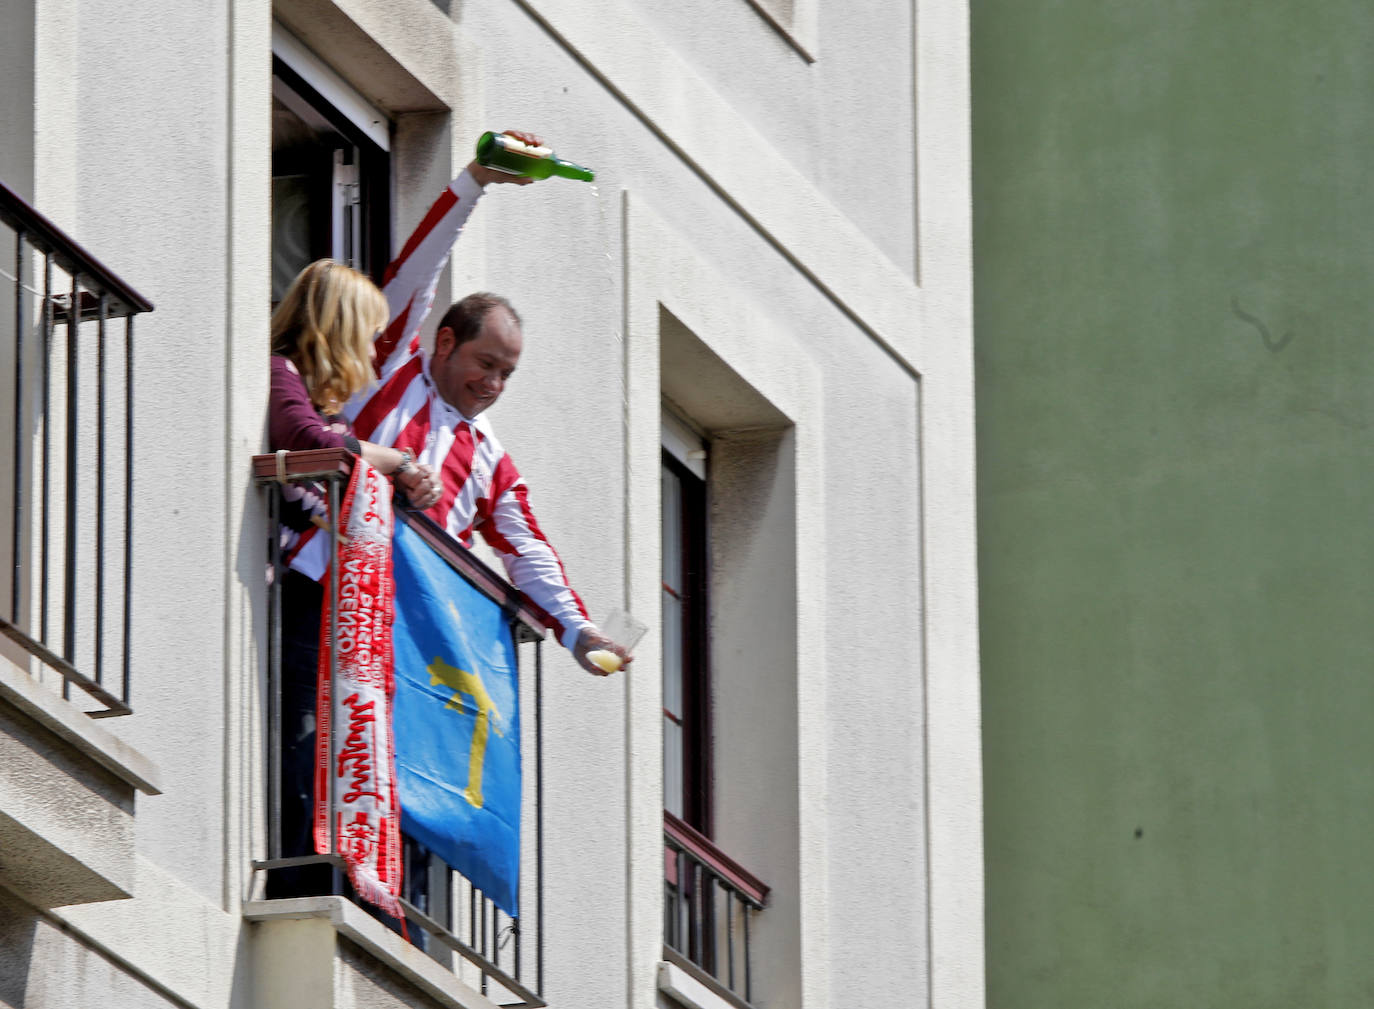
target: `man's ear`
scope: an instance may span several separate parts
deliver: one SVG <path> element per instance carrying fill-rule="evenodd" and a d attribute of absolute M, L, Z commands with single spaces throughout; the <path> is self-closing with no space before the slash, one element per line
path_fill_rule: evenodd
<path fill-rule="evenodd" d="M 434 357 L 446 358 L 452 351 L 456 343 L 456 335 L 450 326 L 441 327 L 436 331 L 434 347 Z"/>

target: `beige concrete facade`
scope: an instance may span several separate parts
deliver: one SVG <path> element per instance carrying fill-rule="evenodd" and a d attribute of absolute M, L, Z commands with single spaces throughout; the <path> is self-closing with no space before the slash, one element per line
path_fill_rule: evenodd
<path fill-rule="evenodd" d="M 488 191 L 458 245 L 438 301 L 483 288 L 508 294 L 524 317 L 526 353 L 492 420 L 531 486 L 533 505 L 594 618 L 623 605 L 652 625 L 629 674 L 596 681 L 549 640 L 544 670 L 545 998 L 559 1009 L 730 1004 L 664 957 L 659 455 L 664 404 L 704 436 L 709 490 L 716 843 L 770 886 L 769 906 L 755 917 L 753 1005 L 770 1009 L 840 1009 L 872 1003 L 964 1009 L 983 1006 L 982 864 L 975 539 L 966 4 L 919 1 L 870 9 L 810 0 L 661 5 L 641 0 L 236 0 L 224 5 L 12 0 L 0 9 L 0 177 L 157 305 L 138 325 L 132 708 L 83 743 L 76 711 L 44 686 L 45 722 L 0 690 L 0 753 L 37 754 L 0 772 L 0 897 L 9 937 L 0 961 L 0 1006 L 85 1007 L 101 987 L 115 1004 L 211 1007 L 490 1006 L 470 975 L 455 976 L 337 897 L 265 902 L 251 862 L 265 854 L 265 508 L 248 463 L 265 445 L 273 43 L 285 33 L 388 121 L 393 252 L 487 128 L 529 128 L 598 173 L 595 187 L 564 181 Z M 46 789 L 101 803 L 85 841 L 34 797 Z M 23 846 L 42 863 L 80 897 L 54 904 L 27 875 Z"/>

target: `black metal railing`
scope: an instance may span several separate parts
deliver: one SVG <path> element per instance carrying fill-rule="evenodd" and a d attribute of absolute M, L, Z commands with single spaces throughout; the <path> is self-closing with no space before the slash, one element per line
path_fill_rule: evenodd
<path fill-rule="evenodd" d="M 0 463 L 0 492 L 12 505 L 0 552 L 13 566 L 0 611 L 0 632 L 62 678 L 64 698 L 75 685 L 100 707 L 87 713 L 95 717 L 129 714 L 133 468 L 133 318 L 154 306 L 5 185 L 0 182 L 0 250 L 10 236 L 13 256 L 0 267 L 0 366 L 11 370 L 12 411 L 0 411 L 0 429 L 12 447 L 8 463 Z M 122 434 L 111 438 L 112 416 L 122 415 Z"/>
<path fill-rule="evenodd" d="M 665 845 L 665 957 L 692 973 L 732 1003 L 748 1005 L 752 1000 L 751 933 L 754 918 L 766 903 L 769 888 L 723 852 L 705 836 L 675 816 L 665 811 L 664 835 Z"/>
<path fill-rule="evenodd" d="M 533 881 L 522 876 L 519 907 L 535 909 L 512 919 L 457 870 L 409 838 L 405 838 L 402 907 L 411 926 L 410 940 L 463 978 L 467 970 L 475 971 L 480 991 L 505 1007 L 542 1007 L 543 961 L 542 626 L 514 588 L 421 513 L 397 508 L 396 519 L 407 523 L 456 571 L 505 610 L 516 644 L 521 679 L 528 673 L 525 652 L 532 651 L 534 719 L 533 753 L 527 749 L 521 758 L 534 780 L 533 810 L 535 825 L 533 850 L 521 851 L 521 865 L 533 865 Z M 282 857 L 280 818 L 282 795 L 282 586 L 285 574 L 278 530 L 286 483 L 314 483 L 326 486 L 330 512 L 323 525 L 331 534 L 331 557 L 338 558 L 338 531 L 334 519 L 355 458 L 343 448 L 254 456 L 255 481 L 268 489 L 269 568 L 268 757 L 268 858 L 253 862 L 255 870 L 272 871 L 325 862 L 335 866 L 333 894 L 353 896 L 341 873 L 342 861 L 336 856 Z M 452 953 L 468 963 L 469 969 L 454 963 Z"/>

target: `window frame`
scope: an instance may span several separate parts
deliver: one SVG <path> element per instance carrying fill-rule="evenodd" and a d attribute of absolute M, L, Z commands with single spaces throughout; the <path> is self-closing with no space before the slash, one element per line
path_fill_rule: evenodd
<path fill-rule="evenodd" d="M 356 109 L 342 108 L 337 100 L 344 85 L 340 82 L 324 87 L 318 73 L 306 76 L 300 63 L 284 58 L 275 44 L 272 60 L 274 91 L 278 82 L 303 103 L 313 115 L 341 137 L 352 150 L 352 156 L 339 159 L 337 150 L 329 193 L 330 243 L 312 248 L 312 258 L 339 258 L 371 277 L 380 287 L 391 252 L 391 156 L 389 139 L 390 123 L 383 118 L 384 128 L 363 129 L 355 120 Z M 360 236 L 349 253 L 340 254 L 340 237 L 336 232 L 340 222 L 347 220 Z M 362 97 L 350 92 L 349 106 L 364 104 Z M 349 186 L 356 187 L 351 207 L 343 190 Z"/>
<path fill-rule="evenodd" d="M 709 579 L 708 502 L 706 481 L 665 446 L 661 452 L 662 469 L 678 480 L 681 491 L 680 521 L 676 536 L 682 573 L 682 586 L 671 587 L 660 577 L 662 589 L 680 599 L 682 616 L 681 666 L 682 674 L 682 712 L 670 712 L 665 699 L 662 714 L 682 726 L 682 808 L 677 817 L 707 837 L 712 837 L 714 814 L 709 619 Z M 664 547 L 666 553 L 668 536 L 665 528 Z"/>

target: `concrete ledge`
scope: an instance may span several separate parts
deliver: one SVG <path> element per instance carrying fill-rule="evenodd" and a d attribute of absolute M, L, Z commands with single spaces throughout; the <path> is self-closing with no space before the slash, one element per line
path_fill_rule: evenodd
<path fill-rule="evenodd" d="M 132 893 L 135 875 L 135 791 L 157 792 L 157 770 L 151 762 L 5 658 L 0 658 L 0 883 L 37 908 L 127 899 Z"/>
<path fill-rule="evenodd" d="M 45 908 L 58 905 L 121 900 L 131 895 L 128 866 L 110 863 L 122 860 L 105 858 L 98 869 L 87 864 L 89 853 L 72 851 L 33 830 L 31 822 L 0 813 L 0 883 L 35 907 Z"/>
<path fill-rule="evenodd" d="M 720 992 L 713 986 L 709 986 L 678 965 L 667 960 L 658 963 L 658 989 L 689 1009 L 740 1009 L 749 1005 L 741 999 Z"/>
<path fill-rule="evenodd" d="M 44 913 L 90 948 L 101 952 L 102 957 L 119 965 L 124 974 L 168 996 L 167 1005 L 211 1009 L 250 1004 L 233 998 L 238 950 L 245 926 L 238 913 L 231 913 L 150 859 L 135 853 L 132 899 L 48 908 Z M 98 1005 L 94 1000 L 62 1004 Z M 118 1000 L 107 1003 L 112 1009 L 119 1005 Z M 196 956 L 188 955 L 188 949 L 197 949 Z"/>
<path fill-rule="evenodd" d="M 7 658 L 0 656 L 0 702 L 5 702 L 138 790 L 150 795 L 161 794 L 161 774 L 153 762 L 118 738 L 72 704 L 34 680 L 28 673 L 16 666 Z"/>
<path fill-rule="evenodd" d="M 378 107 L 394 115 L 415 112 L 446 112 L 457 104 L 460 73 L 455 56 L 462 55 L 453 22 L 429 0 L 299 0 L 295 3 L 274 5 L 272 17 Z"/>
<path fill-rule="evenodd" d="M 282 1009 L 334 1009 L 351 1003 L 337 1001 L 332 990 L 325 1001 L 319 1000 L 321 981 L 338 976 L 335 966 L 342 956 L 336 937 L 343 936 L 394 973 L 401 981 L 417 989 L 436 1005 L 452 1009 L 498 1009 L 497 1005 L 349 901 L 336 895 L 267 901 L 249 901 L 242 906 L 244 919 L 262 925 L 256 944 L 260 980 L 275 976 L 317 979 L 303 1003 L 289 989 L 275 986 L 267 980 L 262 990 L 281 996 Z M 322 938 L 319 925 L 328 924 L 334 932 L 332 941 Z M 271 1009 L 276 1003 L 259 1002 L 260 1009 Z"/>

